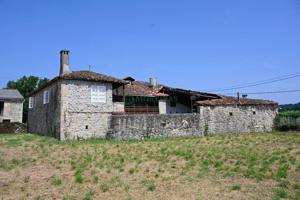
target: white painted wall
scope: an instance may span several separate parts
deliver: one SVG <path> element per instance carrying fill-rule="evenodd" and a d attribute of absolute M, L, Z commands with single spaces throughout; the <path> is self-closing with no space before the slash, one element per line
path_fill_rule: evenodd
<path fill-rule="evenodd" d="M 181 113 L 191 113 L 191 107 L 189 106 L 187 106 L 178 102 L 176 103 L 176 107 L 171 107 L 170 105 L 170 101 L 167 101 L 166 107 L 166 111 L 168 114 Z"/>

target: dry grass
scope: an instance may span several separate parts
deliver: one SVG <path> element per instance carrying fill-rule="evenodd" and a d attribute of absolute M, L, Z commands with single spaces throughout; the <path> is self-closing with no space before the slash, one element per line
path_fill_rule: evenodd
<path fill-rule="evenodd" d="M 0 199 L 99 199 L 229 199 L 278 199 L 282 198 L 295 199 L 300 199 L 300 133 L 273 133 L 271 134 L 252 134 L 202 137 L 198 138 L 171 138 L 155 139 L 144 141 L 132 141 L 122 142 L 99 140 L 64 142 L 59 142 L 54 139 L 27 134 L 21 135 L 10 134 L 0 135 Z"/>

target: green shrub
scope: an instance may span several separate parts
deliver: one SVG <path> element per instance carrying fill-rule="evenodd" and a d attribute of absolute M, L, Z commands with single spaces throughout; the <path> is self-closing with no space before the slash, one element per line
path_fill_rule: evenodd
<path fill-rule="evenodd" d="M 153 181 L 151 180 L 146 180 L 146 179 L 142 181 L 142 184 L 146 186 L 145 187 L 149 190 L 147 191 L 155 191 L 156 187 Z"/>
<path fill-rule="evenodd" d="M 58 186 L 62 184 L 62 180 L 61 179 L 57 177 L 53 177 L 52 180 L 52 185 Z"/>
<path fill-rule="evenodd" d="M 300 117 L 300 111 L 283 111 L 285 112 L 280 112 L 279 111 L 278 116 L 287 117 L 291 117 L 295 118 Z"/>
<path fill-rule="evenodd" d="M 240 184 L 236 184 L 234 185 L 233 185 L 231 189 L 237 191 L 239 191 L 241 188 Z"/>
<path fill-rule="evenodd" d="M 93 192 L 89 192 L 87 193 L 86 193 L 83 199 L 84 200 L 91 200 L 94 198 L 92 198 L 94 194 Z"/>
<path fill-rule="evenodd" d="M 75 182 L 77 183 L 81 183 L 79 184 L 83 183 L 84 178 L 83 177 L 81 174 L 76 174 L 75 177 Z"/>
<path fill-rule="evenodd" d="M 100 188 L 102 192 L 106 192 L 109 191 L 109 186 L 106 184 L 102 184 L 100 187 Z"/>
<path fill-rule="evenodd" d="M 287 198 L 288 194 L 286 191 L 282 190 L 277 190 L 276 193 L 276 197 L 281 198 Z"/>

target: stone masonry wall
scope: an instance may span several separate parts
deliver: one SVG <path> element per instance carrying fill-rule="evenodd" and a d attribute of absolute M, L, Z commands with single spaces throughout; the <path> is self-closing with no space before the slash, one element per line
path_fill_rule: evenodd
<path fill-rule="evenodd" d="M 122 113 L 126 112 L 125 111 L 125 107 L 124 102 L 114 102 L 113 105 L 113 112 Z"/>
<path fill-rule="evenodd" d="M 61 103 L 60 80 L 42 90 L 34 95 L 35 100 L 33 108 L 28 110 L 28 132 L 33 133 L 55 137 L 59 139 L 60 137 L 60 101 Z M 43 94 L 45 90 L 49 90 L 49 104 L 43 104 Z"/>
<path fill-rule="evenodd" d="M 109 134 L 108 132 L 107 138 L 112 139 L 122 140 L 135 139 L 141 139 L 153 137 L 166 136 L 191 136 L 198 135 L 198 136 L 203 134 L 203 123 L 201 123 L 201 119 L 199 114 L 172 114 L 160 115 L 156 114 L 150 115 L 144 114 L 146 115 L 130 115 L 116 116 L 112 116 L 111 123 L 111 130 Z"/>
<path fill-rule="evenodd" d="M 23 102 L 17 101 L 5 101 L 4 104 L 4 110 L 3 115 L 0 115 L 0 123 L 4 120 L 10 120 L 10 122 L 17 122 L 22 123 L 23 113 Z"/>
<path fill-rule="evenodd" d="M 163 136 L 199 136 L 213 134 L 236 133 L 265 132 L 269 132 L 273 130 L 274 126 L 274 120 L 278 109 L 271 106 L 220 106 L 216 107 L 201 107 L 198 114 L 175 114 L 153 115 L 134 115 L 112 116 L 111 123 L 111 129 L 106 138 L 121 140 L 136 139 L 140 139 Z"/>
<path fill-rule="evenodd" d="M 62 96 L 61 119 L 61 140 L 78 139 L 82 139 L 94 137 L 100 137 L 104 138 L 108 131 L 110 124 L 110 118 L 113 111 L 112 92 L 112 84 L 108 83 L 104 83 L 84 81 L 68 80 L 63 80 L 61 87 Z M 91 102 L 91 88 L 93 85 L 102 86 L 106 86 L 106 103 L 95 103 Z"/>
<path fill-rule="evenodd" d="M 204 122 L 208 129 L 208 134 L 225 133 L 239 133 L 262 132 L 269 132 L 273 130 L 274 126 L 274 120 L 276 116 L 277 112 L 277 108 L 273 106 L 268 106 L 260 105 L 258 106 L 227 106 L 205 107 L 200 107 L 200 115 L 204 118 Z"/>

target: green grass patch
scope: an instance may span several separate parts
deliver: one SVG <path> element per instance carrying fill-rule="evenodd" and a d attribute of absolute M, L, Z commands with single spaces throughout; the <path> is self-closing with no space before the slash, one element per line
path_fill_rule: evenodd
<path fill-rule="evenodd" d="M 232 186 L 231 189 L 232 190 L 237 191 L 241 190 L 241 185 L 240 184 L 236 184 Z"/>
<path fill-rule="evenodd" d="M 53 177 L 52 180 L 52 185 L 57 186 L 63 185 L 62 184 L 62 180 L 61 179 L 57 177 Z"/>

